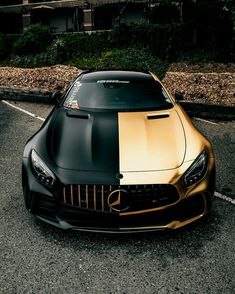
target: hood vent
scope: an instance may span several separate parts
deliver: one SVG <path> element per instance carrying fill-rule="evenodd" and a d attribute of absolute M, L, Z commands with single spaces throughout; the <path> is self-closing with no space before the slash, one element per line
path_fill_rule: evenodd
<path fill-rule="evenodd" d="M 148 120 L 160 119 L 164 118 L 168 118 L 170 116 L 169 113 L 165 113 L 163 114 L 148 114 L 147 117 Z"/>
<path fill-rule="evenodd" d="M 69 117 L 74 117 L 82 119 L 88 119 L 90 118 L 90 114 L 89 114 L 79 111 L 75 110 L 77 111 L 70 110 L 72 111 L 69 111 L 65 114 Z"/>

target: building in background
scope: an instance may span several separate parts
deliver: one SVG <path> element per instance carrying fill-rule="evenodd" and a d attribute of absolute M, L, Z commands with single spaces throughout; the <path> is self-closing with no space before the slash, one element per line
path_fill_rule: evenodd
<path fill-rule="evenodd" d="M 168 1 L 170 0 L 53 0 L 49 1 L 41 0 L 0 0 L 0 33 L 19 33 L 30 24 L 35 23 L 41 23 L 50 26 L 53 33 L 73 32 L 99 30 L 107 30 L 112 28 L 121 23 L 140 23 L 152 21 L 157 17 L 167 19 L 168 21 L 169 16 L 179 20 L 182 12 L 182 0 Z M 171 8 L 169 14 L 162 15 L 160 7 L 167 5 Z"/>
<path fill-rule="evenodd" d="M 211 19 L 217 8 L 221 10 L 220 13 L 223 14 L 227 12 L 231 12 L 233 16 L 234 30 L 235 28 L 235 4 L 234 0 L 0 0 L 0 33 L 21 33 L 29 24 L 40 23 L 50 26 L 52 32 L 57 34 L 67 32 L 74 32 L 100 30 L 109 30 L 121 23 L 131 24 L 132 23 L 172 23 L 183 22 L 189 18 L 199 19 L 201 17 Z M 216 8 L 213 12 L 208 6 Z M 196 14 L 203 14 L 197 16 Z M 199 6 L 201 7 L 198 11 Z"/>

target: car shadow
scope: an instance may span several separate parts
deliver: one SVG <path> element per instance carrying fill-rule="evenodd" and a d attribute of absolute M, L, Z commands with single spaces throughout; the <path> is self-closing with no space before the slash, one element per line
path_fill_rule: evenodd
<path fill-rule="evenodd" d="M 46 241 L 55 243 L 64 248 L 68 248 L 69 250 L 90 251 L 94 254 L 106 254 L 112 250 L 119 251 L 125 250 L 125 254 L 134 257 L 142 256 L 144 251 L 148 255 L 152 255 L 156 256 L 156 254 L 171 256 L 173 258 L 181 256 L 187 256 L 191 258 L 197 258 L 202 254 L 203 256 L 203 249 L 208 241 L 212 241 L 220 234 L 223 223 L 223 217 L 219 213 L 216 204 L 211 212 L 207 216 L 196 222 L 181 229 L 165 231 L 160 231 L 145 233 L 119 234 L 95 233 L 76 231 L 65 231 L 51 226 L 36 219 L 35 224 L 40 232 L 41 236 L 45 238 Z"/>

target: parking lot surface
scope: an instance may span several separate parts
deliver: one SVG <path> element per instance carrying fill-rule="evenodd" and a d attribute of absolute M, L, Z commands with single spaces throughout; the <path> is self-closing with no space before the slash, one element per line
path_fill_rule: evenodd
<path fill-rule="evenodd" d="M 12 108 L 0 101 L 0 224 L 0 293 L 154 293 L 235 293 L 235 219 L 234 215 L 235 207 L 233 203 L 216 198 L 210 215 L 202 220 L 179 231 L 145 234 L 123 235 L 112 235 L 60 230 L 43 223 L 36 219 L 27 212 L 24 206 L 21 185 L 21 160 L 23 148 L 26 141 L 41 125 L 42 121 Z M 234 153 L 235 135 L 235 122 L 213 124 L 203 121 L 193 120 L 195 124 L 200 130 L 212 143 L 216 157 L 217 169 L 216 190 L 230 198 L 235 200 L 235 157 Z M 39 116 L 44 116 L 49 112 L 51 107 L 35 105 L 33 110 L 30 105 L 28 111 L 37 112 Z"/>

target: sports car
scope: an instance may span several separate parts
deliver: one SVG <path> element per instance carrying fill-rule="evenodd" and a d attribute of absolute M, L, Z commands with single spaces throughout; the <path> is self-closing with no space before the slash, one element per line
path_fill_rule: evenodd
<path fill-rule="evenodd" d="M 69 229 L 104 232 L 136 232 L 179 228 L 199 219 L 209 212 L 213 200 L 215 181 L 215 160 L 210 143 L 193 125 L 179 104 L 180 93 L 176 93 L 175 98 L 170 95 L 155 74 L 148 72 L 122 71 L 87 71 L 80 74 L 65 94 L 61 95 L 57 92 L 52 95 L 55 102 L 55 106 L 39 130 L 27 142 L 23 152 L 22 169 L 22 184 L 26 208 L 38 218 L 48 223 L 64 229 Z"/>

